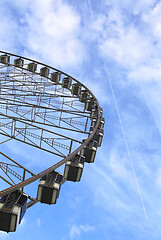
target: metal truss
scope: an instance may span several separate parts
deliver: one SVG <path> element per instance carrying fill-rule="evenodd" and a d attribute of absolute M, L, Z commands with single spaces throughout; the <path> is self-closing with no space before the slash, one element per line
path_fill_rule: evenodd
<path fill-rule="evenodd" d="M 62 165 L 80 151 L 93 137 L 100 123 L 100 108 L 97 100 L 90 90 L 80 82 L 67 74 L 59 70 L 31 59 L 1 51 L 0 54 L 10 57 L 10 62 L 0 63 L 0 157 L 0 179 L 6 184 L 10 186 L 1 190 L 0 193 L 0 197 L 5 195 L 17 189 L 24 191 L 24 187 L 35 181 L 50 172 L 54 170 Z M 38 149 L 41 151 L 45 151 L 56 156 L 56 161 L 53 165 L 39 173 L 34 173 L 24 166 L 18 161 L 9 156 L 10 154 L 8 150 L 6 154 L 4 151 L 3 145 L 7 146 L 11 141 L 15 141 L 20 142 Z M 85 109 L 85 103 L 79 102 L 79 97 L 72 94 L 70 87 L 69 89 L 62 86 L 62 80 L 64 77 L 68 77 L 72 80 L 72 84 L 77 83 L 81 86 L 82 89 L 88 91 L 89 96 L 95 100 L 98 110 L 98 117 L 96 125 L 92 133 L 89 135 L 90 112 Z M 51 72 L 58 72 L 61 76 L 60 82 L 53 82 L 50 75 L 44 76 L 40 73 L 40 68 L 46 67 Z M 33 72 L 28 70 L 28 64 L 32 62 L 37 65 L 37 70 Z M 24 64 L 21 66 L 17 66 L 14 61 L 18 58 L 23 60 Z M 29 196 L 31 201 L 28 204 L 28 208 L 37 202 L 33 197 Z M 87 139 L 83 142 L 82 144 L 82 139 Z"/>

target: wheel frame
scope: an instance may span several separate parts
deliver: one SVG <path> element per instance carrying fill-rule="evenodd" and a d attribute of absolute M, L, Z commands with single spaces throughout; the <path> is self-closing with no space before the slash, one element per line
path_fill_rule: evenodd
<path fill-rule="evenodd" d="M 86 146 L 93 137 L 97 130 L 99 126 L 101 117 L 101 110 L 97 99 L 93 93 L 83 84 L 79 81 L 68 74 L 56 68 L 50 66 L 46 64 L 39 62 L 39 61 L 28 58 L 15 54 L 3 51 L 0 51 L 0 54 L 4 54 L 9 56 L 12 57 L 20 58 L 24 60 L 30 61 L 42 66 L 58 72 L 70 78 L 75 82 L 77 83 L 86 90 L 88 91 L 88 92 L 93 98 L 96 104 L 96 106 L 98 110 L 98 115 L 96 124 L 92 132 L 84 142 L 77 148 L 66 157 L 61 160 L 55 164 L 48 168 L 35 175 L 31 174 L 34 175 L 23 181 L 5 189 L 1 191 L 0 192 L 0 197 L 1 197 L 12 192 L 21 188 L 23 189 L 24 187 L 37 180 L 49 173 L 55 170 L 64 164 L 69 160 L 75 156 L 78 152 Z M 36 199 L 30 198 L 31 201 L 28 203 L 27 208 L 31 207 L 33 205 L 37 202 Z M 40 73 L 36 72 L 32 73 L 35 74 L 40 75 Z M 14 65 L 9 63 L 8 66 L 14 66 Z M 21 67 L 22 69 L 26 70 L 28 70 L 22 67 Z M 50 79 L 48 76 L 47 78 L 50 80 Z"/>

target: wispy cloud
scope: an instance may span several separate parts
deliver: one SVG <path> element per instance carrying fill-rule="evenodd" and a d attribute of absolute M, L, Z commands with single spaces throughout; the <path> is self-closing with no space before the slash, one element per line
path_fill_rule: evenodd
<path fill-rule="evenodd" d="M 41 221 L 39 217 L 37 220 L 37 224 L 36 222 L 38 228 L 42 227 L 41 226 Z"/>
<path fill-rule="evenodd" d="M 161 87 L 160 81 L 161 71 L 160 63 L 161 59 L 160 53 L 161 49 L 161 45 L 160 40 L 161 40 L 160 27 L 161 3 L 158 1 L 136 1 L 135 6 L 133 6 L 132 1 L 124 1 L 120 3 L 117 0 L 113 2 L 107 2 L 106 9 L 103 15 L 102 11 L 94 12 L 95 17 L 90 27 L 93 31 L 91 29 L 91 35 L 95 36 L 95 40 L 99 46 L 99 49 L 101 53 L 105 58 L 110 67 L 108 67 L 109 72 L 115 71 L 119 71 L 120 75 L 119 77 L 115 78 L 112 72 L 112 81 L 115 86 L 127 88 L 128 85 L 131 89 L 136 86 L 138 87 L 136 95 L 137 96 L 144 101 L 151 112 L 155 122 L 159 125 L 160 117 L 160 110 L 158 107 L 161 103 L 160 93 Z M 100 5 L 100 9 L 102 9 L 103 5 Z M 124 14 L 126 10 L 128 14 Z M 122 74 L 120 71 L 121 67 Z"/>
<path fill-rule="evenodd" d="M 95 231 L 95 227 L 94 226 L 86 225 L 74 225 L 76 224 L 72 225 L 70 231 L 69 236 L 70 234 L 70 239 L 75 240 L 73 239 L 78 239 L 79 236 L 80 238 L 81 233 L 84 233 L 82 232 L 86 233 L 91 231 Z"/>
<path fill-rule="evenodd" d="M 79 16 L 70 5 L 67 4 L 63 1 L 57 1 L 53 0 L 41 1 L 41 2 L 37 0 L 33 1 L 29 0 L 22 3 L 18 0 L 13 2 L 12 8 L 8 6 L 7 2 L 6 4 L 1 3 L 2 8 L 1 9 L 1 29 L 2 35 L 6 37 L 1 39 L 1 48 L 5 49 L 14 49 L 14 52 L 20 51 L 22 55 L 31 56 L 37 59 L 43 59 L 46 63 L 55 64 L 58 66 L 68 66 L 75 65 L 82 62 L 84 55 L 84 48 L 81 42 L 80 37 L 80 20 Z M 18 14 L 16 16 L 14 11 Z"/>
<path fill-rule="evenodd" d="M 9 238 L 7 237 L 9 237 L 7 233 L 5 232 L 0 231 L 0 239 L 5 240 Z"/>

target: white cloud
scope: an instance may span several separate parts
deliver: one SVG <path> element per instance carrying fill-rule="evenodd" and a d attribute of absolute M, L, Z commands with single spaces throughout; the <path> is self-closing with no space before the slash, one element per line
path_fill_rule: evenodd
<path fill-rule="evenodd" d="M 27 23 L 28 32 L 27 35 L 27 51 L 30 53 L 37 53 L 47 61 L 51 63 L 55 62 L 59 65 L 68 65 L 76 64 L 82 60 L 83 47 L 79 39 L 79 35 L 80 21 L 79 16 L 73 11 L 71 7 L 65 4 L 61 1 L 50 1 L 44 2 L 34 1 L 34 9 L 38 9 L 36 12 L 31 10 L 31 14 L 27 14 L 24 18 L 23 21 Z"/>
<path fill-rule="evenodd" d="M 157 52 L 154 47 L 151 41 L 151 37 L 146 36 L 146 31 L 142 31 L 132 22 L 128 22 L 128 18 L 118 9 L 113 8 L 108 11 L 108 16 L 104 17 L 104 29 L 100 28 L 99 31 L 101 31 L 100 39 L 98 39 L 100 42 L 100 48 L 103 54 L 109 59 L 109 58 L 115 61 L 126 69 L 130 70 L 133 69 L 137 70 L 137 69 L 141 64 L 146 65 L 148 60 L 152 60 L 151 59 Z M 101 14 L 100 18 L 103 19 Z"/>
<path fill-rule="evenodd" d="M 148 30 L 150 34 L 150 36 L 153 36 L 156 41 L 160 41 L 161 39 L 161 2 L 160 2 L 151 10 L 150 10 L 146 13 L 142 14 L 142 19 L 147 25 L 148 23 L 149 28 Z"/>
<path fill-rule="evenodd" d="M 115 6 L 120 9 L 124 9 L 128 10 L 128 13 L 136 14 L 140 14 L 142 11 L 146 11 L 150 8 L 155 5 L 157 1 L 155 0 L 136 0 L 134 5 L 134 3 L 133 0 L 124 0 L 120 1 L 118 0 L 114 0 L 111 2 L 110 2 L 107 0 L 105 0 L 106 4 L 109 6 Z"/>
<path fill-rule="evenodd" d="M 6 240 L 8 238 L 9 234 L 5 232 L 0 231 L 0 239 L 2 240 Z"/>
<path fill-rule="evenodd" d="M 86 233 L 91 231 L 95 231 L 95 227 L 94 226 L 86 225 L 77 225 L 75 224 L 71 226 L 70 232 L 69 234 L 71 239 L 74 240 L 72 239 L 77 239 L 81 234 L 81 233 L 85 232 Z"/>
<path fill-rule="evenodd" d="M 40 218 L 37 218 L 37 220 L 36 224 L 39 229 L 41 226 L 41 222 Z"/>
<path fill-rule="evenodd" d="M 113 217 L 117 217 L 119 211 L 119 217 L 118 221 L 122 219 L 126 222 L 126 221 L 134 216 L 140 218 L 144 217 L 144 214 L 141 201 L 137 187 L 135 179 L 127 154 L 123 150 L 124 144 L 120 145 L 120 140 L 115 139 L 116 148 L 108 153 L 108 149 L 101 149 L 101 153 L 97 153 L 97 158 L 95 163 L 92 167 L 92 171 L 88 171 L 88 175 L 85 176 L 87 185 L 89 183 L 90 195 L 90 199 L 92 199 L 93 206 L 102 208 L 105 212 L 105 216 L 109 211 Z M 135 149 L 131 149 L 131 155 L 134 167 L 137 180 L 140 190 L 143 201 L 148 214 L 153 214 L 157 211 L 157 207 L 152 206 L 157 194 L 158 188 L 155 179 L 156 179 L 155 172 L 157 171 L 158 165 L 159 156 L 157 154 L 153 156 L 152 154 L 147 155 L 137 151 L 133 144 L 130 145 Z M 155 189 L 152 195 L 151 193 L 151 189 Z M 135 129 L 131 132 L 134 134 Z M 113 210 L 111 213 L 111 208 Z"/>
<path fill-rule="evenodd" d="M 96 40 L 99 44 L 100 49 L 103 55 L 109 60 L 113 60 L 121 66 L 128 70 L 129 75 L 129 79 L 132 78 L 137 80 L 140 75 L 140 81 L 144 80 L 151 80 L 158 79 L 160 75 L 160 55 L 161 41 L 160 43 L 161 34 L 160 29 L 161 3 L 154 5 L 154 1 L 146 1 L 136 1 L 136 5 L 142 5 L 145 9 L 147 4 L 147 6 L 155 6 L 154 8 L 150 8 L 145 13 L 142 8 L 142 10 L 139 17 L 134 18 L 136 17 L 126 14 L 125 16 L 123 8 L 128 6 L 130 1 L 125 1 L 120 3 L 122 8 L 118 8 L 118 1 L 113 2 L 115 3 L 110 3 L 110 9 L 106 8 L 107 14 L 97 14 L 97 16 L 93 22 L 92 27 L 95 31 L 99 32 Z M 130 14 L 132 10 L 128 9 Z M 97 33 L 93 33 L 94 35 Z"/>
<path fill-rule="evenodd" d="M 105 56 L 107 62 L 112 62 L 116 65 L 115 72 L 121 68 L 124 69 L 124 75 L 118 79 L 119 83 L 124 81 L 124 87 L 131 84 L 131 88 L 134 84 L 139 88 L 138 95 L 145 100 L 148 107 L 152 113 L 155 122 L 158 122 L 160 117 L 160 111 L 158 107 L 160 104 L 160 98 L 161 84 L 160 80 L 161 76 L 161 68 L 160 64 L 161 60 L 161 33 L 160 29 L 161 15 L 161 3 L 157 3 L 156 1 L 136 1 L 135 5 L 130 1 L 125 1 L 121 2 L 117 1 L 107 3 L 108 7 L 104 13 L 97 14 L 92 26 L 94 31 L 97 31 L 92 35 L 97 36 L 96 40 L 99 45 L 100 52 Z M 125 9 L 129 11 L 125 15 Z"/>
<path fill-rule="evenodd" d="M 122 157 L 120 162 L 119 159 L 120 157 L 116 151 L 116 150 L 112 151 L 111 150 L 111 154 L 110 156 L 108 166 L 109 164 L 110 169 L 114 175 L 119 177 L 120 178 L 125 179 L 129 178 L 129 172 L 128 168 L 129 162 L 127 164 L 127 159 L 126 159 Z"/>
<path fill-rule="evenodd" d="M 17 48 L 21 48 L 21 54 L 32 57 L 38 59 L 43 59 L 46 63 L 53 64 L 60 66 L 74 66 L 81 63 L 83 59 L 84 55 L 84 47 L 81 40 L 80 27 L 80 17 L 74 10 L 71 6 L 62 1 L 51 0 L 43 1 L 33 0 L 35 1 L 27 0 L 22 3 L 18 0 L 15 0 L 12 6 L 13 12 L 9 7 L 8 9 L 8 4 L 3 4 L 3 9 L 1 9 L 1 25 L 0 29 L 3 37 L 1 41 L 1 48 L 8 49 L 14 49 L 14 53 Z M 16 16 L 14 11 L 18 14 Z"/>
<path fill-rule="evenodd" d="M 151 65 L 147 66 L 138 66 L 138 68 L 137 69 L 133 69 L 128 73 L 128 77 L 131 81 L 136 82 L 139 84 L 139 83 L 143 82 L 147 83 L 145 82 L 157 82 L 158 85 L 161 86 L 161 84 L 159 80 L 160 80 L 161 72 L 161 66 L 160 68 L 159 64 L 154 65 L 156 66 L 149 66 Z"/>
<path fill-rule="evenodd" d="M 107 37 L 107 41 L 106 39 L 101 47 L 101 49 L 105 55 L 113 59 L 118 63 L 127 69 L 135 68 L 139 66 L 141 63 L 145 63 L 147 58 L 151 55 L 151 52 L 152 48 L 147 39 L 142 36 L 137 30 L 133 28 L 131 28 L 124 30 L 121 34 L 117 34 L 117 36 L 113 38 Z M 143 48 L 147 49 L 143 55 Z M 123 31 L 119 30 L 120 31 L 122 32 Z"/>
<path fill-rule="evenodd" d="M 84 225 L 80 225 L 80 229 L 84 232 L 93 231 L 95 231 L 95 227 L 94 226 Z"/>
<path fill-rule="evenodd" d="M 77 225 L 73 225 L 71 228 L 71 229 L 69 234 L 71 239 L 73 239 L 78 236 L 80 236 L 80 230 L 78 226 Z"/>

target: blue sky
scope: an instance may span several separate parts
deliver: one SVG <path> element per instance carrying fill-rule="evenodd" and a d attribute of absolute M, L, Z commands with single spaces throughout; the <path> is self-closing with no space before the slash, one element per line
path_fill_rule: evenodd
<path fill-rule="evenodd" d="M 10 52 L 38 60 L 60 69 L 78 79 L 93 91 L 103 109 L 106 120 L 104 137 L 102 146 L 98 150 L 95 164 L 86 164 L 81 183 L 67 183 L 62 186 L 61 193 L 56 205 L 48 206 L 38 203 L 27 211 L 23 221 L 15 233 L 6 234 L 0 231 L 0 239 L 4 240 L 33 239 L 48 239 L 53 238 L 59 240 L 103 239 L 122 240 L 130 239 L 143 240 L 161 239 L 161 210 L 160 206 L 161 192 L 161 152 L 160 148 L 161 140 L 160 136 L 161 124 L 160 96 L 161 84 L 161 1 L 149 0 L 116 0 L 110 1 L 84 0 L 80 1 L 76 0 L 23 0 L 6 0 L 0 2 L 0 29 L 1 35 L 0 42 L 1 50 Z M 13 156 L 21 159 L 35 171 L 39 168 L 40 160 L 41 166 L 46 167 L 44 162 L 45 154 L 40 155 L 34 148 L 35 159 L 31 159 L 31 154 L 26 152 L 25 148 L 17 149 L 15 145 L 1 146 L 1 150 L 8 148 Z M 120 115 L 121 123 L 119 119 L 117 107 Z M 113 95 L 111 90 L 110 82 L 112 85 Z"/>

